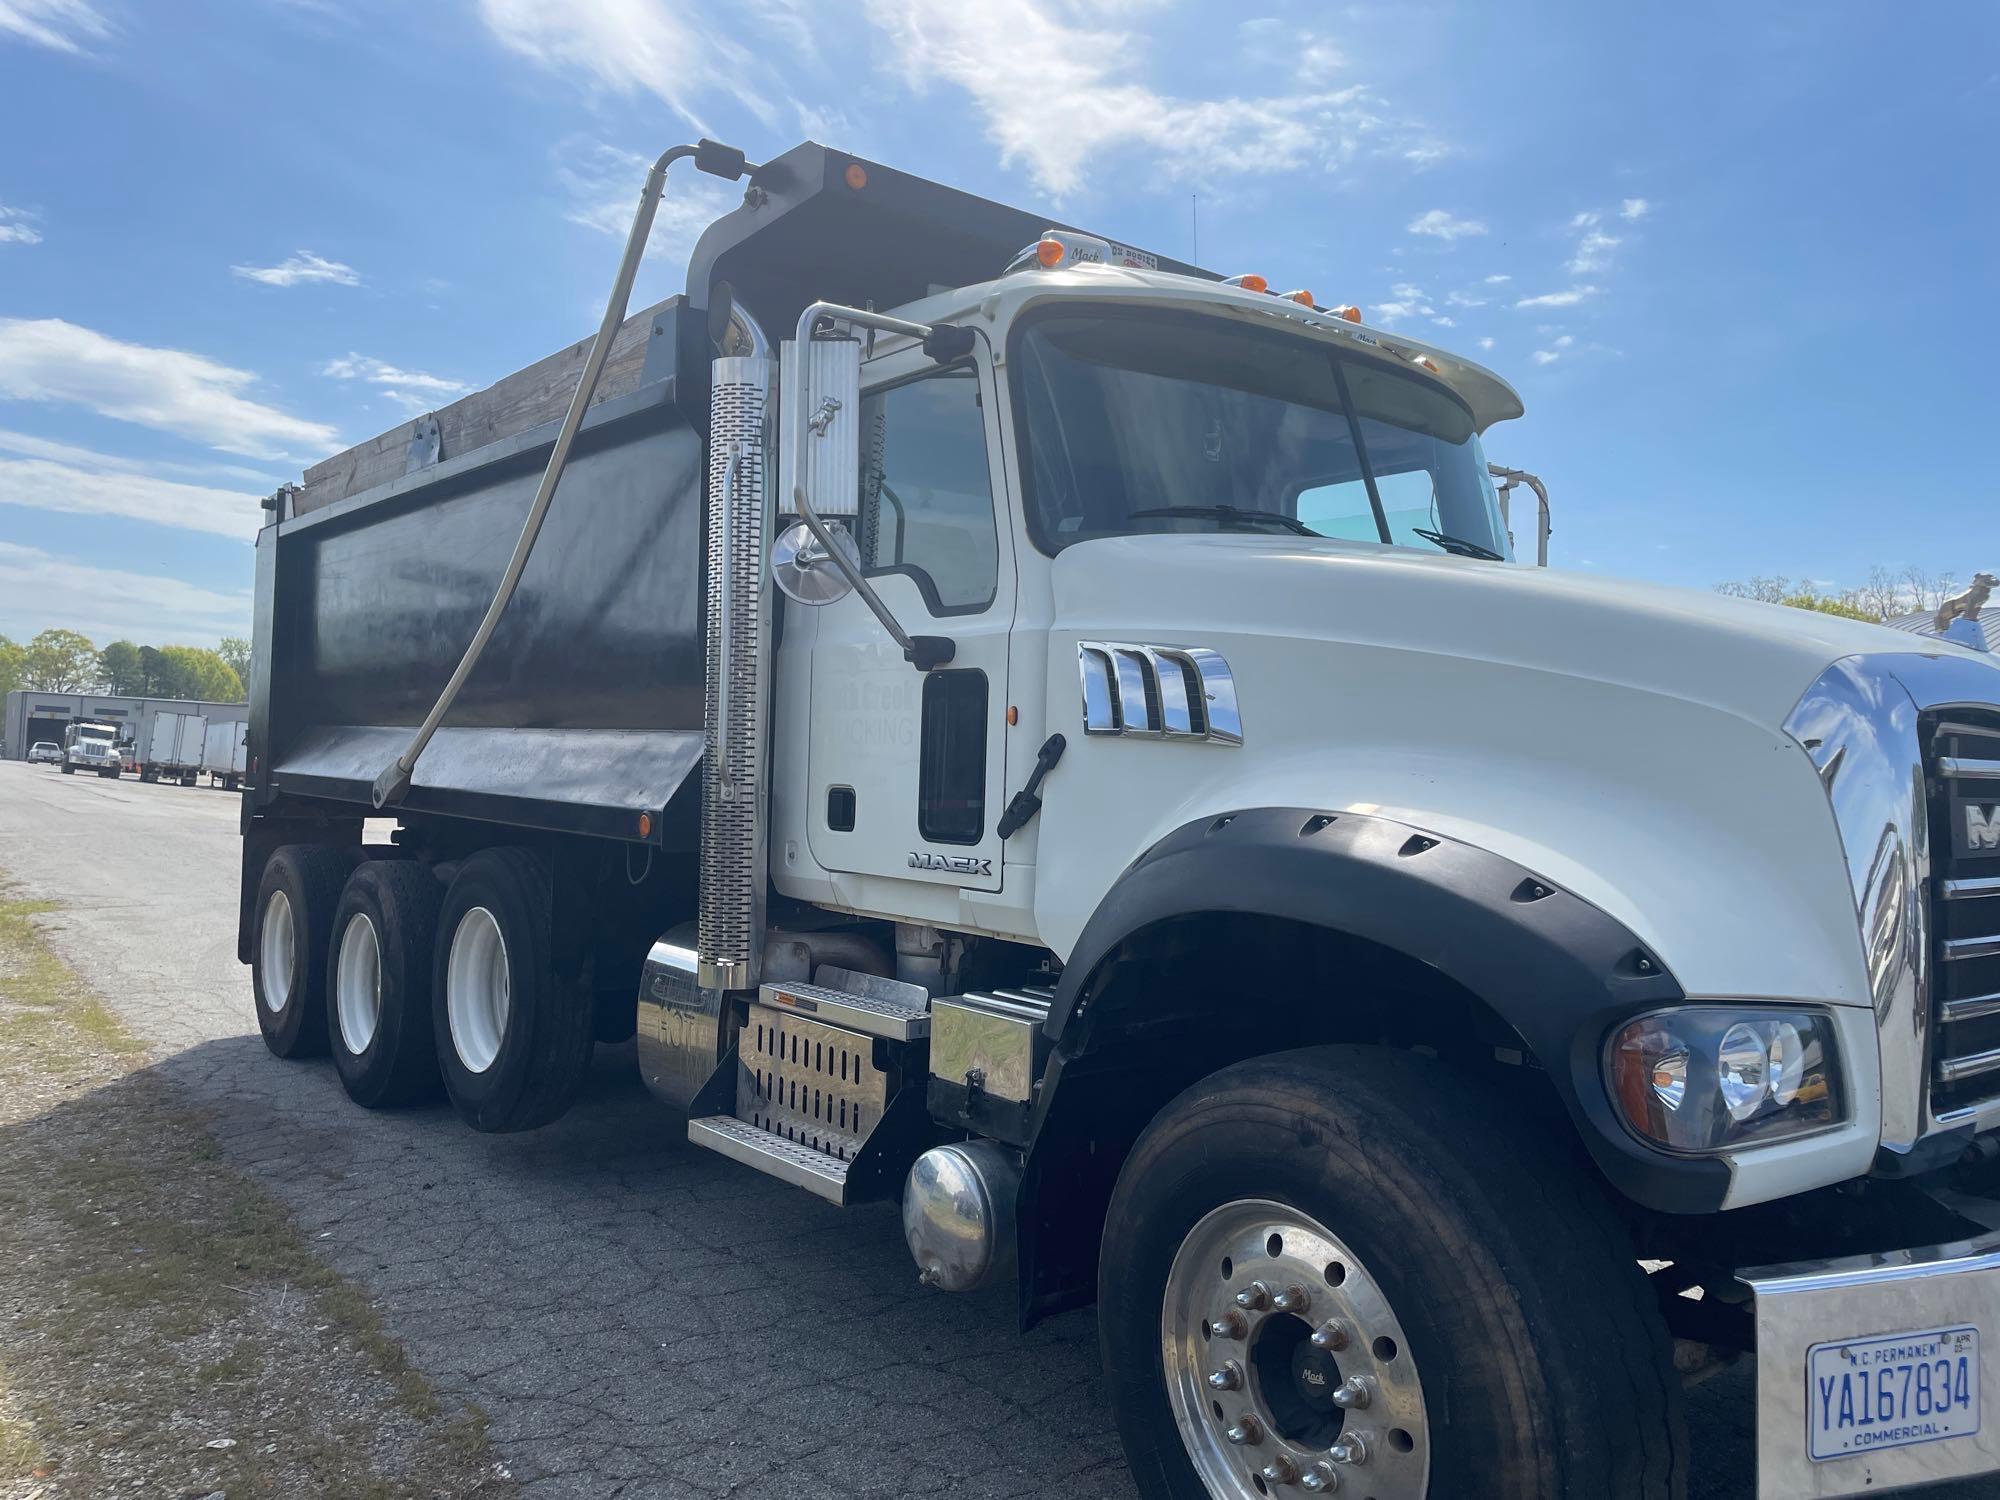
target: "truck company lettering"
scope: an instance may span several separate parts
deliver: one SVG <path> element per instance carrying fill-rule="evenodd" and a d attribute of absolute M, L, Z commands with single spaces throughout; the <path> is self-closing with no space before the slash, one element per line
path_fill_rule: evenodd
<path fill-rule="evenodd" d="M 990 876 L 992 872 L 990 859 L 967 856 L 950 856 L 927 852 L 911 852 L 908 857 L 909 868 L 949 872 L 979 876 Z"/>

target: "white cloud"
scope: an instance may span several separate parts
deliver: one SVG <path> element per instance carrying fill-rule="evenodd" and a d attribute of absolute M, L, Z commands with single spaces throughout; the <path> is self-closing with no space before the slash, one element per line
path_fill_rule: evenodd
<path fill-rule="evenodd" d="M 1621 201 L 1619 212 L 1621 218 L 1630 221 L 1639 220 L 1651 212 L 1652 206 L 1646 198 L 1628 198 Z"/>
<path fill-rule="evenodd" d="M 145 462 L 113 455 L 12 430 L 0 429 L 0 453 L 43 459 L 102 472 L 165 475 L 200 479 L 227 478 L 254 486 L 265 495 L 284 481 L 266 472 L 221 460 L 191 462 L 162 460 Z"/>
<path fill-rule="evenodd" d="M 1456 320 L 1448 315 L 1436 315 L 1431 320 L 1435 325 L 1448 328 L 1456 327 Z"/>
<path fill-rule="evenodd" d="M 1398 283 L 1391 288 L 1391 298 L 1373 305 L 1370 321 L 1384 327 L 1411 316 L 1432 317 L 1436 311 L 1427 295 L 1418 287 L 1409 283 Z"/>
<path fill-rule="evenodd" d="M 1601 216 L 1597 211 L 1583 211 L 1574 215 L 1567 227 L 1572 231 L 1578 231 L 1587 229 L 1599 223 Z"/>
<path fill-rule="evenodd" d="M 234 265 L 230 268 L 235 275 L 271 286 L 286 287 L 302 284 L 324 283 L 349 287 L 359 285 L 361 278 L 353 268 L 343 263 L 326 259 L 310 251 L 300 250 L 277 265 L 265 267 Z"/>
<path fill-rule="evenodd" d="M 40 458 L 0 459 L 0 503 L 58 512 L 118 517 L 245 540 L 254 537 L 262 518 L 258 496 L 169 480 L 131 471 L 116 461 L 104 468 L 94 469 Z"/>
<path fill-rule="evenodd" d="M 1488 274 L 1484 279 L 1486 285 L 1500 285 L 1511 281 L 1512 275 L 1505 273 Z"/>
<path fill-rule="evenodd" d="M 0 541 L 0 630 L 23 635 L 51 626 L 78 630 L 100 643 L 123 637 L 178 640 L 198 644 L 211 643 L 226 635 L 248 635 L 253 603 L 251 590 L 217 591 L 165 576 L 102 568 L 26 546 Z M 251 562 L 247 548 L 241 555 L 246 574 Z"/>
<path fill-rule="evenodd" d="M 255 375 L 191 353 L 124 342 L 60 319 L 0 319 L 0 397 L 79 404 L 102 415 L 186 437 L 221 450 L 261 458 L 276 458 L 297 451 L 319 454 L 339 446 L 337 431 L 328 425 L 296 417 L 244 394 L 256 384 Z"/>
<path fill-rule="evenodd" d="M 1565 334 L 1558 337 L 1552 342 L 1556 349 L 1567 349 L 1574 345 L 1574 336 Z"/>
<path fill-rule="evenodd" d="M 1453 291 L 1446 296 L 1446 304 L 1463 309 L 1474 309 L 1487 305 L 1487 299 L 1477 297 L 1461 291 Z"/>
<path fill-rule="evenodd" d="M 1481 236 L 1488 234 L 1488 226 L 1481 221 L 1456 218 L 1443 209 L 1432 209 L 1422 214 L 1405 227 L 1409 233 L 1434 237 L 1450 242 L 1464 237 Z"/>
<path fill-rule="evenodd" d="M 552 70 L 577 72 L 616 94 L 652 93 L 699 131 L 709 133 L 694 104 L 700 94 L 720 87 L 769 126 L 777 122 L 766 81 L 771 77 L 769 59 L 756 57 L 728 32 L 704 27 L 689 7 L 658 0 L 477 0 L 480 17 L 499 44 Z"/>
<path fill-rule="evenodd" d="M 1557 361 L 1560 357 L 1559 353 L 1548 350 L 1538 350 L 1533 352 L 1532 357 L 1534 363 L 1539 366 L 1547 366 Z"/>
<path fill-rule="evenodd" d="M 1322 82 L 1346 67 L 1346 57 L 1336 45 L 1322 36 L 1302 30 L 1293 22 L 1274 17 L 1263 17 L 1240 22 L 1237 30 L 1245 61 L 1258 68 L 1287 70 L 1302 81 Z"/>
<path fill-rule="evenodd" d="M 1477 342 L 1479 347 L 1483 350 L 1491 350 L 1495 345 L 1495 339 L 1490 336 L 1482 336 Z"/>
<path fill-rule="evenodd" d="M 1585 284 L 1571 287 L 1562 291 L 1543 294 L 1518 300 L 1513 306 L 1518 309 L 1562 307 L 1573 306 L 1597 295 L 1600 289 L 1594 285 Z"/>
<path fill-rule="evenodd" d="M 568 220 L 623 242 L 630 232 L 640 190 L 653 158 L 601 142 L 572 140 L 561 148 L 558 178 L 570 201 L 564 215 Z M 737 206 L 742 191 L 709 177 L 692 174 L 676 179 L 659 204 L 646 255 L 677 263 L 675 287 L 679 288 L 678 270 L 686 263 L 702 231 L 717 218 Z"/>
<path fill-rule="evenodd" d="M 36 225 L 40 216 L 28 211 L 0 203 L 0 245 L 11 244 L 33 245 L 41 243 L 43 237 Z M 0 0 L 0 6 L 4 6 L 5 0 Z"/>
<path fill-rule="evenodd" d="M 1582 235 L 1572 259 L 1567 263 L 1567 269 L 1573 274 L 1583 274 L 1605 270 L 1609 267 L 1611 258 L 1610 252 L 1622 243 L 1621 239 L 1592 227 Z"/>
<path fill-rule="evenodd" d="M 329 362 L 321 372 L 330 377 L 343 380 L 360 380 L 378 388 L 382 396 L 410 415 L 421 415 L 449 402 L 472 389 L 466 383 L 417 371 L 405 370 L 372 357 L 352 352 Z"/>
<path fill-rule="evenodd" d="M 1381 104 L 1359 85 L 1335 90 L 1294 63 L 1278 91 L 1259 97 L 1182 98 L 1164 95 L 1134 75 L 1144 52 L 1143 37 L 1106 26 L 1105 17 L 1127 14 L 1088 0 L 1018 0 L 1006 6 L 953 0 L 865 0 L 866 13 L 888 43 L 893 65 L 912 93 L 922 96 L 941 82 L 963 89 L 981 115 L 1004 165 L 1023 164 L 1043 189 L 1060 198 L 1079 191 L 1120 152 L 1139 152 L 1159 175 L 1196 181 L 1260 174 L 1333 173 L 1365 151 L 1400 151 L 1420 143 L 1418 128 L 1386 118 Z"/>
<path fill-rule="evenodd" d="M 0 0 L 0 36 L 11 35 L 31 43 L 68 53 L 81 52 L 87 43 L 109 39 L 113 29 L 101 13 L 85 0 Z"/>

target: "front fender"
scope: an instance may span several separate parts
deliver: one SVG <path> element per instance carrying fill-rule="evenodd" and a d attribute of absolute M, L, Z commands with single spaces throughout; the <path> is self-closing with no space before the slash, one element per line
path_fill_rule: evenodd
<path fill-rule="evenodd" d="M 1166 920 L 1210 912 L 1278 916 L 1372 942 L 1436 969 L 1483 1001 L 1520 1036 L 1547 1072 L 1592 1157 L 1617 1189 L 1638 1203 L 1667 1212 L 1698 1213 L 1719 1209 L 1729 1188 L 1731 1169 L 1720 1159 L 1671 1157 L 1643 1145 L 1621 1124 L 1602 1081 L 1601 1050 L 1614 1027 L 1632 1015 L 1681 1001 L 1685 991 L 1657 956 L 1609 914 L 1517 863 L 1465 842 L 1379 815 L 1264 806 L 1186 823 L 1148 849 L 1113 885 L 1087 924 L 1064 970 L 1046 1026 L 1054 1048 L 1033 1127 L 1032 1156 L 1061 1084 L 1064 1066 L 1092 1045 L 1092 1004 L 1125 941 Z"/>

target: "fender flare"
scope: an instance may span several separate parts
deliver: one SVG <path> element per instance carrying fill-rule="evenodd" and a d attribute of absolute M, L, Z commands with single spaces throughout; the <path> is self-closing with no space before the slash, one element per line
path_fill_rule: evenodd
<path fill-rule="evenodd" d="M 1631 1017 L 1687 998 L 1668 968 L 1624 924 L 1556 883 L 1486 849 L 1380 815 L 1292 807 L 1264 807 L 1211 816 L 1183 825 L 1141 854 L 1101 900 L 1066 964 L 1045 1027 L 1053 1049 L 1029 1135 L 1032 1162 L 1067 1062 L 1093 1046 L 1093 1003 L 1126 940 L 1171 918 L 1216 912 L 1269 914 L 1368 940 L 1430 966 L 1476 995 L 1520 1035 L 1549 1076 L 1593 1160 L 1621 1194 L 1652 1209 L 1687 1214 L 1718 1210 L 1733 1174 L 1721 1159 L 1672 1155 L 1644 1145 L 1618 1117 L 1602 1076 L 1603 1047 L 1616 1027 Z"/>

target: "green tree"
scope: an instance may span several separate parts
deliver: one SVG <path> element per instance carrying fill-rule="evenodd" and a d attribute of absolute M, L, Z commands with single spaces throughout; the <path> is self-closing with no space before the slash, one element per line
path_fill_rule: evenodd
<path fill-rule="evenodd" d="M 23 647 L 4 636 L 0 636 L 0 697 L 20 686 L 24 675 L 26 651 Z"/>
<path fill-rule="evenodd" d="M 99 654 L 99 666 L 105 690 L 112 695 L 143 696 L 147 689 L 145 670 L 139 647 L 131 641 L 121 640 L 107 645 Z"/>
<path fill-rule="evenodd" d="M 1806 591 L 1787 595 L 1776 602 L 1790 607 L 1869 622 L 1879 622 L 1880 617 L 1850 599 Z"/>
<path fill-rule="evenodd" d="M 173 696 L 168 687 L 168 669 L 158 648 L 151 646 L 141 646 L 139 650 L 141 687 L 144 694 L 155 696 Z"/>
<path fill-rule="evenodd" d="M 87 637 L 67 629 L 48 629 L 38 634 L 27 646 L 23 675 L 23 685 L 38 691 L 75 693 L 86 690 L 96 683 L 99 671 L 97 649 Z"/>
<path fill-rule="evenodd" d="M 237 701 L 244 697 L 243 685 L 239 676 L 217 652 L 201 648 L 170 645 L 159 649 L 163 681 L 160 691 L 164 696 L 219 701 Z"/>
<path fill-rule="evenodd" d="M 234 671 L 242 682 L 247 683 L 250 673 L 251 643 L 248 639 L 239 637 L 223 637 L 218 645 L 216 654 Z"/>

